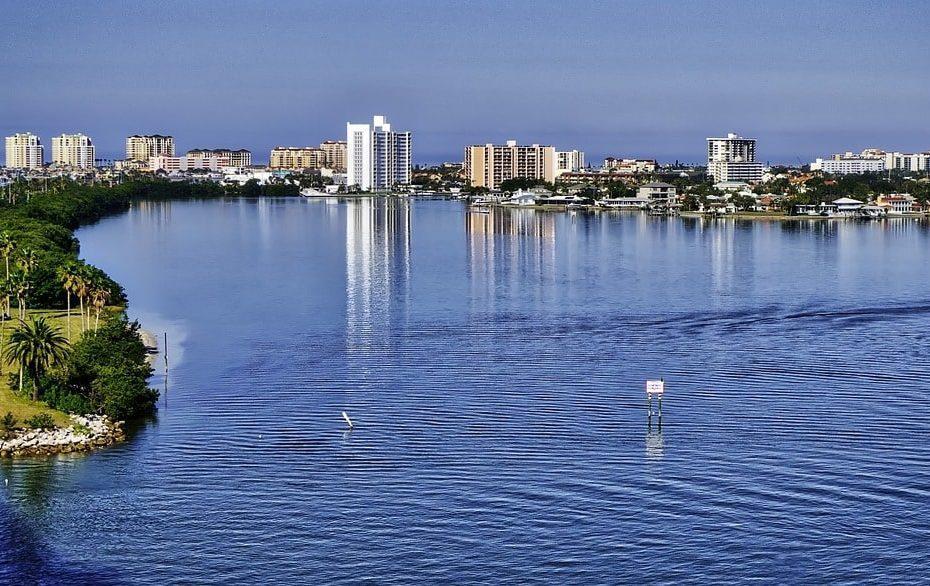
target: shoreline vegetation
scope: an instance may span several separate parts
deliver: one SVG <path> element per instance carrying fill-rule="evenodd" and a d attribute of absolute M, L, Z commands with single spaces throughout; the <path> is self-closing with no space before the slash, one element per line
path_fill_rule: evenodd
<path fill-rule="evenodd" d="M 146 180 L 107 186 L 90 186 L 64 181 L 40 188 L 8 192 L 0 202 L 0 419 L 0 457 L 27 456 L 89 450 L 124 440 L 123 423 L 153 415 L 159 393 L 147 384 L 152 373 L 150 345 L 138 322 L 130 322 L 126 315 L 127 298 L 122 287 L 100 269 L 79 259 L 80 247 L 73 230 L 128 209 L 133 201 L 227 197 L 231 194 L 212 185 Z"/>
<path fill-rule="evenodd" d="M 650 214 L 649 210 L 639 209 L 622 209 L 588 206 L 581 208 L 570 208 L 565 205 L 550 204 L 540 205 L 508 205 L 501 203 L 487 203 L 472 208 L 473 213 L 482 209 L 531 210 L 552 212 L 581 211 L 591 213 L 636 214 L 651 215 L 655 217 L 663 217 L 678 216 L 688 218 L 701 218 L 711 220 L 755 220 L 778 221 L 837 221 L 858 220 L 862 219 L 851 216 L 792 215 L 787 213 L 775 211 L 758 212 L 750 211 L 741 211 L 722 214 L 715 214 L 693 211 L 683 211 L 673 214 Z M 928 213 L 905 213 L 885 217 L 881 219 L 919 219 L 928 218 Z"/>

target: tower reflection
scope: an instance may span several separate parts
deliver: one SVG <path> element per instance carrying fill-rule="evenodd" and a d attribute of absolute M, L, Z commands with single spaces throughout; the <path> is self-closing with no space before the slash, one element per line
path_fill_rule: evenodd
<path fill-rule="evenodd" d="M 346 201 L 346 278 L 347 340 L 350 347 L 367 346 L 372 343 L 377 325 L 391 320 L 394 308 L 409 294 L 411 236 L 410 205 L 408 200 L 397 198 L 361 198 Z"/>

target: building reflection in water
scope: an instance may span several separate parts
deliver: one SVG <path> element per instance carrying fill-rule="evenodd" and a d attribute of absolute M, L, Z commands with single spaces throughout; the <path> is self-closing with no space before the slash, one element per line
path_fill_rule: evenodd
<path fill-rule="evenodd" d="M 709 254 L 710 282 L 712 295 L 709 302 L 714 303 L 722 299 L 726 299 L 735 285 L 734 279 L 736 228 L 736 223 L 728 219 L 698 218 L 686 218 L 682 220 L 694 229 L 700 240 L 708 249 Z"/>
<path fill-rule="evenodd" d="M 377 326 L 395 318 L 394 311 L 397 307 L 406 308 L 404 300 L 409 294 L 410 280 L 411 217 L 409 200 L 402 198 L 359 198 L 346 200 L 346 265 L 347 341 L 350 348 L 369 347 L 374 340 Z M 379 331 L 388 331 L 385 326 Z"/>
<path fill-rule="evenodd" d="M 504 208 L 493 208 L 482 212 L 467 210 L 465 214 L 465 225 L 469 271 L 472 287 L 472 299 L 479 304 L 493 301 L 502 288 L 517 287 L 521 289 L 519 298 L 535 295 L 539 297 L 546 283 L 552 283 L 555 271 L 556 239 L 556 214 L 549 212 Z M 535 291 L 526 288 L 535 287 Z"/>
<path fill-rule="evenodd" d="M 140 200 L 131 202 L 129 216 L 135 224 L 149 228 L 152 226 L 163 226 L 169 223 L 171 218 L 171 200 L 156 200 L 152 201 Z"/>

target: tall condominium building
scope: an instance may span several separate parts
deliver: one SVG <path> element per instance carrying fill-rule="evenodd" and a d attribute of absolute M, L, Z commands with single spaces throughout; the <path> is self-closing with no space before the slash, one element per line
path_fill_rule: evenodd
<path fill-rule="evenodd" d="M 235 150 L 229 149 L 191 149 L 186 154 L 187 158 L 191 159 L 196 158 L 216 158 L 228 161 L 227 166 L 236 167 L 247 167 L 251 165 L 251 151 L 244 149 Z"/>
<path fill-rule="evenodd" d="M 325 141 L 319 146 L 326 155 L 326 167 L 337 171 L 344 172 L 347 167 L 347 142 L 343 141 Z"/>
<path fill-rule="evenodd" d="M 25 133 L 19 133 L 6 137 L 5 141 L 6 153 L 6 167 L 19 169 L 30 168 L 41 168 L 44 163 L 44 148 L 38 136 L 27 132 Z"/>
<path fill-rule="evenodd" d="M 95 157 L 95 148 L 93 142 L 88 136 L 81 134 L 63 134 L 52 138 L 52 163 L 56 165 L 86 169 L 94 167 Z"/>
<path fill-rule="evenodd" d="M 885 154 L 885 168 L 889 169 L 909 171 L 930 171 L 930 153 L 926 152 L 920 153 L 911 153 L 891 152 Z"/>
<path fill-rule="evenodd" d="M 347 123 L 347 185 L 366 191 L 388 190 L 397 185 L 409 184 L 411 176 L 412 136 L 410 132 L 394 132 L 384 116 L 374 116 L 371 124 L 359 124 Z"/>
<path fill-rule="evenodd" d="M 498 188 L 503 181 L 516 178 L 539 179 L 549 182 L 556 180 L 557 164 L 556 152 L 553 146 L 529 145 L 517 145 L 516 140 L 509 140 L 503 145 L 488 144 L 484 145 L 473 145 L 465 147 L 465 174 L 472 187 L 485 187 L 492 190 Z"/>
<path fill-rule="evenodd" d="M 315 170 L 325 168 L 327 160 L 326 154 L 321 148 L 313 147 L 276 147 L 271 150 L 269 166 L 274 169 L 280 169 L 297 170 L 308 169 Z"/>
<path fill-rule="evenodd" d="M 707 159 L 708 163 L 715 162 L 750 162 L 755 161 L 756 140 L 748 138 L 741 137 L 734 133 L 729 133 L 726 138 L 707 138 Z"/>
<path fill-rule="evenodd" d="M 170 136 L 156 135 L 134 135 L 126 138 L 126 159 L 132 161 L 148 162 L 151 157 L 164 156 L 171 157 L 175 157 L 175 151 L 174 138 Z"/>
<path fill-rule="evenodd" d="M 755 161 L 756 151 L 756 140 L 739 136 L 734 133 L 730 133 L 724 138 L 707 138 L 707 173 L 717 181 L 739 181 L 754 182 L 762 180 L 763 164 Z"/>
<path fill-rule="evenodd" d="M 583 169 L 585 165 L 585 159 L 584 152 L 577 150 L 569 151 L 556 151 L 556 158 L 557 162 L 556 171 L 556 177 L 564 173 L 573 172 L 577 172 Z"/>

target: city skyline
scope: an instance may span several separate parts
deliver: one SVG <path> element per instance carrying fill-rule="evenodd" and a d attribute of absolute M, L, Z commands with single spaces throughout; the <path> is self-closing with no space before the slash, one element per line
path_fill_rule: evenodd
<path fill-rule="evenodd" d="M 5 136 L 28 130 L 44 138 L 78 131 L 94 138 L 99 158 L 118 158 L 125 135 L 170 134 L 177 138 L 179 151 L 196 148 L 248 148 L 262 161 L 273 146 L 312 144 L 342 136 L 345 120 L 364 120 L 373 112 L 385 112 L 417 136 L 414 164 L 459 160 L 463 144 L 502 143 L 508 139 L 582 149 L 592 161 L 615 155 L 700 162 L 704 138 L 729 129 L 759 139 L 759 161 L 797 163 L 831 152 L 880 145 L 905 152 L 930 149 L 930 122 L 921 113 L 930 99 L 930 75 L 920 60 L 930 7 L 914 1 L 878 6 L 860 2 L 822 4 L 812 8 L 797 2 L 750 6 L 734 3 L 703 3 L 596 5 L 472 4 L 467 12 L 447 3 L 406 3 L 400 6 L 280 2 L 271 8 L 236 2 L 217 12 L 182 3 L 66 7 L 41 2 L 10 7 L 1 29 L 9 40 L 7 73 L 15 90 L 0 96 L 0 128 Z M 159 46 L 158 54 L 146 55 L 131 47 Z M 183 57 L 215 55 L 193 63 Z M 59 51 L 67 43 L 77 50 Z"/>

